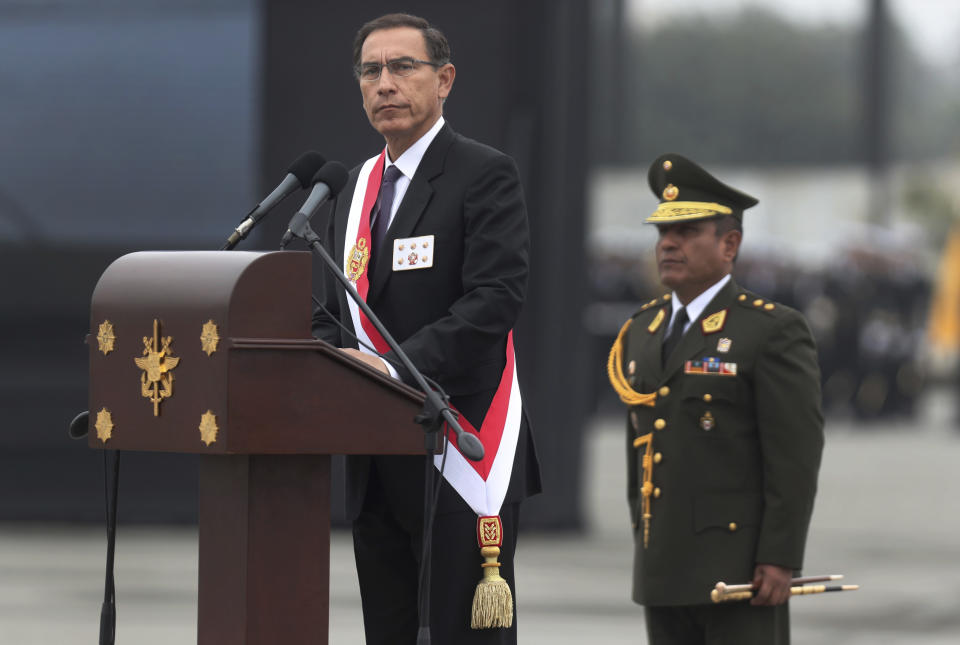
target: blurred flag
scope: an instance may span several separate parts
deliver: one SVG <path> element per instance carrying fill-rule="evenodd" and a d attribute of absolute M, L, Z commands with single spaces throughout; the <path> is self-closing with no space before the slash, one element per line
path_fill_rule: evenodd
<path fill-rule="evenodd" d="M 928 332 L 928 338 L 934 353 L 944 353 L 954 358 L 960 350 L 960 224 L 955 224 L 947 240 L 936 278 L 935 289 L 931 303 Z"/>

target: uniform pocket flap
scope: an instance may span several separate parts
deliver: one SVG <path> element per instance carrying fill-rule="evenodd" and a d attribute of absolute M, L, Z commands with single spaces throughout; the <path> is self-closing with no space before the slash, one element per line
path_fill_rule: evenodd
<path fill-rule="evenodd" d="M 705 494 L 697 497 L 694 502 L 693 517 L 695 533 L 700 533 L 710 528 L 721 528 L 727 531 L 735 531 L 742 527 L 758 525 L 762 514 L 762 497 L 754 493 L 740 493 L 728 492 L 726 493 Z"/>
<path fill-rule="evenodd" d="M 737 382 L 737 377 L 732 377 L 709 375 L 695 375 L 684 378 L 683 391 L 683 399 L 696 399 L 711 402 L 715 400 L 730 402 L 736 402 Z"/>

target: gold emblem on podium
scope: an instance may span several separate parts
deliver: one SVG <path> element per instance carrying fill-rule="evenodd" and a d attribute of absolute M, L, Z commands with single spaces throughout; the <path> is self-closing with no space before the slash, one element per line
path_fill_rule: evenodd
<path fill-rule="evenodd" d="M 205 445 L 209 446 L 216 441 L 218 431 L 218 427 L 216 421 L 216 417 L 209 408 L 201 417 L 199 428 L 201 440 Z"/>
<path fill-rule="evenodd" d="M 200 338 L 201 342 L 202 350 L 209 356 L 217 350 L 217 345 L 220 339 L 217 326 L 211 318 L 203 325 Z"/>
<path fill-rule="evenodd" d="M 159 405 L 163 400 L 172 396 L 174 375 L 170 372 L 178 365 L 180 358 L 171 356 L 172 350 L 170 346 L 173 340 L 171 336 L 160 337 L 160 322 L 154 318 L 153 325 L 153 337 L 143 337 L 143 358 L 134 358 L 135 364 L 142 370 L 141 377 L 141 393 L 143 397 L 148 399 L 154 405 L 154 416 L 159 416 Z"/>
<path fill-rule="evenodd" d="M 97 414 L 95 425 L 98 439 L 105 443 L 112 437 L 112 430 L 114 426 L 111 413 L 104 406 Z"/>
<path fill-rule="evenodd" d="M 109 320 L 104 320 L 99 326 L 97 337 L 99 351 L 105 355 L 114 350 L 115 340 L 114 330 L 112 324 Z"/>

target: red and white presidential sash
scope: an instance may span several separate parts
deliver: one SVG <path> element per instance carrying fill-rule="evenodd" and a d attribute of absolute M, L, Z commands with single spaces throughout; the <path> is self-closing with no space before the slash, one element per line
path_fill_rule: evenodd
<path fill-rule="evenodd" d="M 444 468 L 444 477 L 479 516 L 498 516 L 509 485 L 522 416 L 522 403 L 516 371 L 512 330 L 507 337 L 505 368 L 495 395 L 478 431 L 461 415 L 459 420 L 462 428 L 478 437 L 484 447 L 485 454 L 483 460 L 476 462 L 466 459 L 456 448 L 455 441 L 448 442 L 447 461 Z M 345 233 L 343 269 L 365 302 L 369 291 L 368 269 L 371 250 L 370 214 L 378 196 L 385 160 L 385 152 L 368 160 L 362 165 L 352 199 Z M 371 345 L 383 354 L 389 351 L 389 346 L 352 299 L 347 298 L 354 329 L 361 341 L 360 348 L 364 352 L 364 343 Z M 440 467 L 442 456 L 436 455 L 435 464 Z"/>

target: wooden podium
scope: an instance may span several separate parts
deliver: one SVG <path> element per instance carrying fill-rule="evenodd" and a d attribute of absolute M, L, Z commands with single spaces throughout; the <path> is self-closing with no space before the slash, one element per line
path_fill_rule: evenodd
<path fill-rule="evenodd" d="M 305 252 L 139 252 L 120 257 L 101 275 L 91 302 L 89 446 L 99 449 L 163 451 L 200 454 L 198 645 L 324 644 L 328 642 L 330 454 L 424 454 L 424 433 L 414 420 L 424 398 L 419 393 L 311 337 L 310 254 Z"/>

